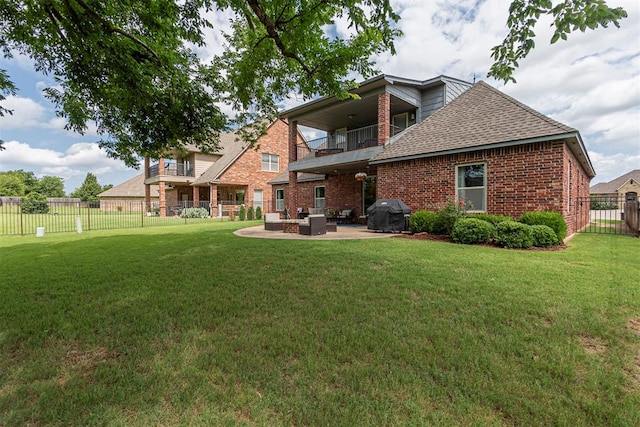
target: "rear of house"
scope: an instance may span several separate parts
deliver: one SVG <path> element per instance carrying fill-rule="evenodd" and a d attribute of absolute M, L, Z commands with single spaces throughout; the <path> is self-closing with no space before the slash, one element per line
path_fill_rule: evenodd
<path fill-rule="evenodd" d="M 365 143 L 372 138 L 360 137 L 359 127 L 352 132 L 329 134 L 323 142 L 328 150 L 306 147 L 309 152 L 300 159 L 298 144 L 290 139 L 290 162 L 287 176 L 283 174 L 273 181 L 274 198 L 280 199 L 279 206 L 293 211 L 313 207 L 356 208 L 360 216 L 375 199 L 401 199 L 413 210 L 426 209 L 453 199 L 467 204 L 471 212 L 484 212 L 519 217 L 523 212 L 548 210 L 560 213 L 565 217 L 569 233 L 574 233 L 588 224 L 589 216 L 577 211 L 577 202 L 589 196 L 589 183 L 595 174 L 579 132 L 537 112 L 523 104 L 482 82 L 473 85 L 442 77 L 418 84 L 384 77 L 366 92 L 367 82 L 359 87 L 367 93 L 374 92 L 377 96 L 349 102 L 349 109 L 339 109 L 340 101 L 320 100 L 284 113 L 293 128 L 300 123 L 319 123 L 338 113 L 354 118 L 370 110 L 367 99 L 376 99 L 377 140 L 375 145 Z M 424 102 L 412 104 L 398 87 L 442 93 L 440 102 L 424 114 Z M 394 123 L 401 121 L 390 106 L 396 104 L 408 109 L 407 118 L 416 117 L 415 123 L 408 122 L 404 129 L 394 130 Z M 380 128 L 391 123 L 389 134 L 380 134 Z M 447 90 L 449 83 L 459 91 Z M 360 149 L 357 145 L 359 141 L 365 141 Z M 363 102 L 362 113 L 357 102 Z"/>

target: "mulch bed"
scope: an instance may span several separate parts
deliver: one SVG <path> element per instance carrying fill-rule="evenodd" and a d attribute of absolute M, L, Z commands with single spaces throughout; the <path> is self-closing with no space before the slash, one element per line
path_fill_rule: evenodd
<path fill-rule="evenodd" d="M 423 240 L 427 240 L 438 241 L 443 242 L 454 243 L 449 235 L 432 235 L 424 232 L 423 233 L 407 234 L 403 233 L 394 237 L 402 238 Z M 557 251 L 566 249 L 567 247 L 564 243 L 559 245 L 548 247 L 532 247 L 524 249 L 519 248 L 517 249 L 511 249 L 513 250 L 522 250 L 545 251 Z M 502 248 L 503 247 L 490 243 L 482 244 L 478 246 L 486 246 Z M 510 249 L 512 248 L 505 248 Z"/>

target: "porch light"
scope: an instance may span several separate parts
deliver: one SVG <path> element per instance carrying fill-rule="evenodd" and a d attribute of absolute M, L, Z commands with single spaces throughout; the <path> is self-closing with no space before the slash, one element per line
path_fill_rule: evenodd
<path fill-rule="evenodd" d="M 363 181 L 367 176 L 368 175 L 364 172 L 359 172 L 355 174 L 355 179 L 358 181 Z"/>

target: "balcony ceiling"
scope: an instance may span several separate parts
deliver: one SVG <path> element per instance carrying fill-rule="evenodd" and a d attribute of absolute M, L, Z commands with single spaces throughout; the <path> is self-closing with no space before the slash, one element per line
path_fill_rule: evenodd
<path fill-rule="evenodd" d="M 353 129 L 363 127 L 377 123 L 378 106 L 377 103 L 377 93 L 357 100 L 353 100 L 338 101 L 331 105 L 326 105 L 326 103 L 299 116 L 293 116 L 288 119 L 293 120 L 297 120 L 299 125 L 330 132 L 336 129 L 344 128 Z M 397 114 L 411 109 L 416 107 L 411 104 L 391 95 L 391 115 Z"/>
<path fill-rule="evenodd" d="M 289 170 L 293 172 L 305 172 L 319 174 L 330 174 L 363 171 L 369 166 L 369 160 L 383 150 L 383 145 L 373 147 L 320 157 L 310 157 L 289 164 Z"/>

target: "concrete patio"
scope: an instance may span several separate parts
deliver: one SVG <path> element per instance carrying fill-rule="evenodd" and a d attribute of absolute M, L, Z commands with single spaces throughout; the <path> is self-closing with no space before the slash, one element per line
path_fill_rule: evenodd
<path fill-rule="evenodd" d="M 322 235 L 303 235 L 296 233 L 285 233 L 281 231 L 270 231 L 264 230 L 264 225 L 257 226 L 240 229 L 233 233 L 238 236 L 252 238 L 275 239 L 304 240 L 334 240 L 357 239 L 384 238 L 398 236 L 398 234 L 377 232 L 370 230 L 365 226 L 343 225 L 337 225 L 337 232 L 328 232 Z"/>

